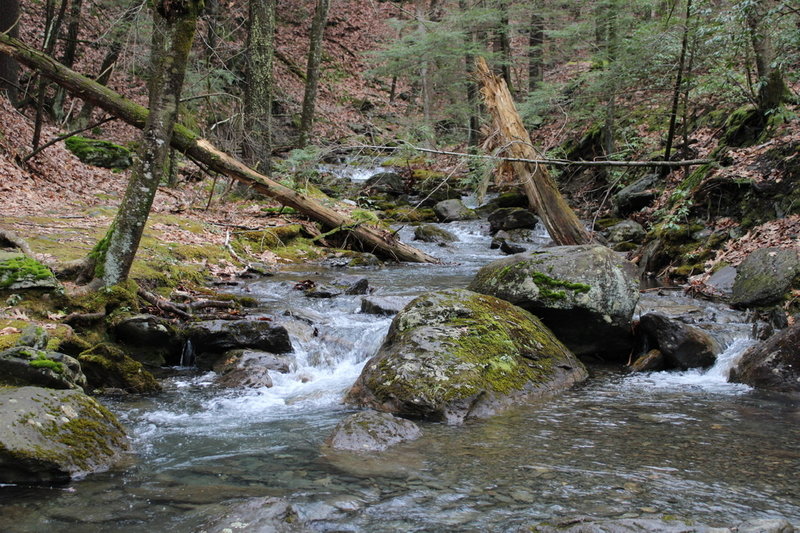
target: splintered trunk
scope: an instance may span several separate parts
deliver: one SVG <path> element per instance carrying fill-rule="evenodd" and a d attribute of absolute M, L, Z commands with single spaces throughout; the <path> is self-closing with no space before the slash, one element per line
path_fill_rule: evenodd
<path fill-rule="evenodd" d="M 273 96 L 273 77 L 274 39 L 276 0 L 250 0 L 250 17 L 248 30 L 248 56 L 244 111 L 245 133 L 243 143 L 243 158 L 248 165 L 259 170 L 266 175 L 270 175 L 271 141 L 271 111 Z"/>
<path fill-rule="evenodd" d="M 531 205 L 541 218 L 552 238 L 559 245 L 585 244 L 592 240 L 576 216 L 557 189 L 555 184 L 544 166 L 520 161 L 510 162 L 515 175 L 521 183 Z M 512 158 L 525 159 L 541 159 L 541 154 L 531 145 L 530 138 L 514 105 L 512 96 L 504 80 L 491 72 L 484 58 L 477 58 L 477 70 L 483 84 L 482 93 L 486 107 L 491 113 L 495 129 L 500 137 L 500 144 L 505 147 L 505 155 Z"/>
<path fill-rule="evenodd" d="M 18 68 L 17 61 L 11 56 L 4 53 L 0 53 L 0 91 L 4 90 L 13 104 L 16 100 L 17 96 L 18 78 Z M 16 38 L 18 34 L 19 16 L 19 4 L 18 0 L 0 0 L 0 33 L 5 33 L 11 37 Z"/>
<path fill-rule="evenodd" d="M 183 126 L 176 124 L 170 141 L 173 148 L 213 170 L 250 186 L 255 190 L 303 213 L 330 229 L 340 229 L 355 237 L 367 250 L 398 261 L 433 263 L 438 262 L 435 258 L 399 240 L 392 232 L 355 221 L 347 215 L 278 183 L 251 169 L 232 156 L 218 149 Z M 0 33 L 0 53 L 5 53 L 50 79 L 76 96 L 92 103 L 137 128 L 143 129 L 149 117 L 148 109 L 124 98 L 116 92 L 65 67 L 46 55 L 15 39 Z"/>
<path fill-rule="evenodd" d="M 317 0 L 314 17 L 312 21 L 306 79 L 298 144 L 301 148 L 307 145 L 312 132 L 315 110 L 316 98 L 319 80 L 320 66 L 322 56 L 324 31 L 330 6 L 330 0 Z"/>
<path fill-rule="evenodd" d="M 96 248 L 99 253 L 96 273 L 107 287 L 127 280 L 167 160 L 173 128 L 177 119 L 178 107 L 189 55 L 196 27 L 197 18 L 202 7 L 202 0 L 192 0 L 176 5 L 163 0 L 156 4 L 153 15 L 154 25 L 150 65 L 149 94 L 149 115 L 143 128 L 136 162 L 116 217 L 107 235 Z"/>

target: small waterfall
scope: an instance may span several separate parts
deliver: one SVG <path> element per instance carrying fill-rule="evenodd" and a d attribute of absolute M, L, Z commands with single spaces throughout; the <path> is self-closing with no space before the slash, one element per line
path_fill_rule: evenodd
<path fill-rule="evenodd" d="M 717 382 L 727 382 L 731 371 L 748 348 L 755 344 L 754 340 L 750 338 L 737 338 L 720 354 L 717 357 L 715 364 L 703 374 L 710 380 Z"/>
<path fill-rule="evenodd" d="M 191 340 L 187 339 L 184 345 L 181 353 L 180 364 L 181 367 L 189 367 L 194 366 L 195 358 L 195 352 Z"/>

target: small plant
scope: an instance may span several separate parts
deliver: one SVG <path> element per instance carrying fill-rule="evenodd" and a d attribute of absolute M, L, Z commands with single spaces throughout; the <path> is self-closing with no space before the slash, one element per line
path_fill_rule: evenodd
<path fill-rule="evenodd" d="M 42 368 L 49 369 L 61 375 L 64 371 L 63 363 L 48 358 L 44 352 L 38 351 L 34 360 L 29 361 L 29 365 L 35 368 Z"/>

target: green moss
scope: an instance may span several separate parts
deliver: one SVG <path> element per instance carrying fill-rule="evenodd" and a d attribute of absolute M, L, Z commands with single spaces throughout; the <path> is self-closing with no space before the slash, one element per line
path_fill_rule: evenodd
<path fill-rule="evenodd" d="M 78 358 L 89 382 L 89 387 L 100 389 L 108 387 L 120 388 L 130 392 L 139 393 L 147 393 L 160 390 L 160 386 L 150 372 L 145 369 L 142 364 L 130 357 L 115 345 L 108 343 L 101 343 L 80 354 Z"/>
<path fill-rule="evenodd" d="M 435 222 L 438 220 L 434 211 L 430 208 L 398 207 L 400 208 L 386 210 L 384 213 L 384 220 L 392 222 Z"/>
<path fill-rule="evenodd" d="M 44 352 L 38 352 L 35 359 L 31 360 L 29 363 L 30 366 L 37 368 L 44 368 L 52 370 L 58 374 L 62 374 L 64 370 L 64 367 L 62 363 L 48 358 Z"/>
<path fill-rule="evenodd" d="M 122 146 L 107 141 L 91 139 L 79 136 L 72 136 L 65 141 L 66 147 L 84 163 L 105 168 L 118 169 L 126 169 L 132 165 L 132 159 L 130 150 Z"/>
<path fill-rule="evenodd" d="M 16 255 L 0 261 L 0 289 L 7 288 L 20 281 L 27 280 L 34 281 L 48 279 L 54 277 L 50 269 L 34 259 L 24 256 Z"/>

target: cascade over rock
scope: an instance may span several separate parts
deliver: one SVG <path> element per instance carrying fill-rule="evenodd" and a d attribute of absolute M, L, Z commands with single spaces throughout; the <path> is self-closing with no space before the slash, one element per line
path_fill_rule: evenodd
<path fill-rule="evenodd" d="M 572 352 L 579 356 L 598 354 L 618 360 L 627 360 L 632 345 L 631 318 L 640 294 L 636 266 L 608 248 L 598 245 L 557 246 L 544 250 L 515 255 L 495 261 L 481 268 L 469 286 L 470 290 L 500 298 L 519 306 L 539 317 Z"/>
<path fill-rule="evenodd" d="M 778 332 L 765 341 L 752 347 L 744 353 L 738 364 L 731 373 L 730 381 L 744 383 L 754 387 L 785 392 L 800 392 L 800 324 L 796 324 L 788 328 Z"/>
<path fill-rule="evenodd" d="M 422 295 L 414 300 L 394 318 L 386 339 L 375 357 L 368 361 L 353 387 L 347 393 L 346 402 L 408 417 L 441 420 L 451 424 L 463 423 L 467 419 L 488 417 L 505 407 L 529 398 L 564 389 L 586 378 L 586 370 L 573 354 L 533 315 L 502 300 L 461 289 L 451 289 Z"/>
<path fill-rule="evenodd" d="M 641 317 L 636 329 L 637 335 L 643 338 L 645 346 L 649 348 L 657 347 L 670 367 L 684 369 L 712 366 L 721 350 L 719 343 L 708 333 L 700 329 L 669 318 L 663 314 L 655 313 L 650 313 Z"/>

